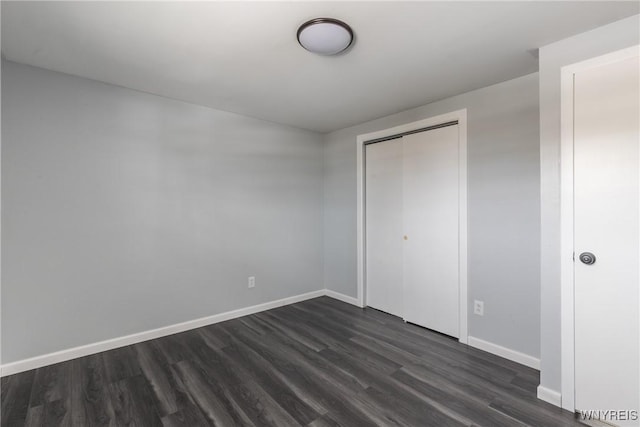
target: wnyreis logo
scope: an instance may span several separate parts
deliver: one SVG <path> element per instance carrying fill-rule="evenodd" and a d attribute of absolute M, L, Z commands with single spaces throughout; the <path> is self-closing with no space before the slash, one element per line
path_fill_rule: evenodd
<path fill-rule="evenodd" d="M 606 422 L 615 421 L 635 421 L 639 419 L 638 412 L 637 410 L 584 410 L 579 412 L 579 418 L 583 420 L 591 420 L 608 421 Z"/>

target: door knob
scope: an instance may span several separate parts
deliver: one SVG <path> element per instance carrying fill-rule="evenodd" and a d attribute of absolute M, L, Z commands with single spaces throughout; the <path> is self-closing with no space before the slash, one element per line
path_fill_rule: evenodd
<path fill-rule="evenodd" d="M 594 254 L 589 252 L 584 252 L 579 255 L 579 257 L 580 261 L 585 264 L 587 265 L 591 265 L 595 263 L 596 262 L 596 258 Z"/>

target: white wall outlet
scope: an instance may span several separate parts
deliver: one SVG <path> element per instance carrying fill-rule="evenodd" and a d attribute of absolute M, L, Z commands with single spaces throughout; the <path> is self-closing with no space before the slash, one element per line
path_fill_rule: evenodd
<path fill-rule="evenodd" d="M 255 286 L 255 276 L 252 276 L 248 277 L 248 288 L 254 288 Z"/>
<path fill-rule="evenodd" d="M 485 315 L 484 314 L 484 301 L 474 300 L 474 314 L 481 316 Z"/>

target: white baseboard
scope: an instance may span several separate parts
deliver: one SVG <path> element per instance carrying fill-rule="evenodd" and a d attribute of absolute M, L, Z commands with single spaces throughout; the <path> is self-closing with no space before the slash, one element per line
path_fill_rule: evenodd
<path fill-rule="evenodd" d="M 540 360 L 532 356 L 507 348 L 484 340 L 469 336 L 468 339 L 468 345 L 475 348 L 497 355 L 504 358 L 538 370 L 540 369 Z"/>
<path fill-rule="evenodd" d="M 6 364 L 0 366 L 0 376 L 6 376 L 33 369 L 109 350 L 150 340 L 225 321 L 271 309 L 327 295 L 327 291 L 324 289 L 252 306 L 163 327 L 112 339 L 55 352 Z"/>
<path fill-rule="evenodd" d="M 561 407 L 562 400 L 561 397 L 561 393 L 551 389 L 539 385 L 537 389 L 537 395 L 538 399 L 545 401 L 556 406 Z"/>
<path fill-rule="evenodd" d="M 338 292 L 332 290 L 326 289 L 325 291 L 325 295 L 343 302 L 357 306 L 361 308 L 362 308 L 358 302 L 357 298 L 351 297 Z"/>
<path fill-rule="evenodd" d="M 63 350 L 6 364 L 0 365 L 0 376 L 6 376 L 33 369 L 129 345 L 221 322 L 322 296 L 327 296 L 355 306 L 360 307 L 357 299 L 331 290 L 324 289 L 252 306 L 155 329 L 86 345 Z M 539 360 L 528 355 L 470 336 L 467 341 L 469 345 L 539 370 Z"/>

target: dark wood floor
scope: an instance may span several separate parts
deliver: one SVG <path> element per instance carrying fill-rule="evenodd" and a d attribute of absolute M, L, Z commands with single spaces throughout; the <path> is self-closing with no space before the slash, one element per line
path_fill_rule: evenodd
<path fill-rule="evenodd" d="M 404 322 L 397 318 L 371 309 L 361 309 L 324 297 L 222 323 L 2 378 L 2 426 L 107 426 L 325 426 L 525 426 L 561 426 L 580 425 L 571 414 L 536 399 L 537 371 L 461 344 L 450 338 Z"/>

